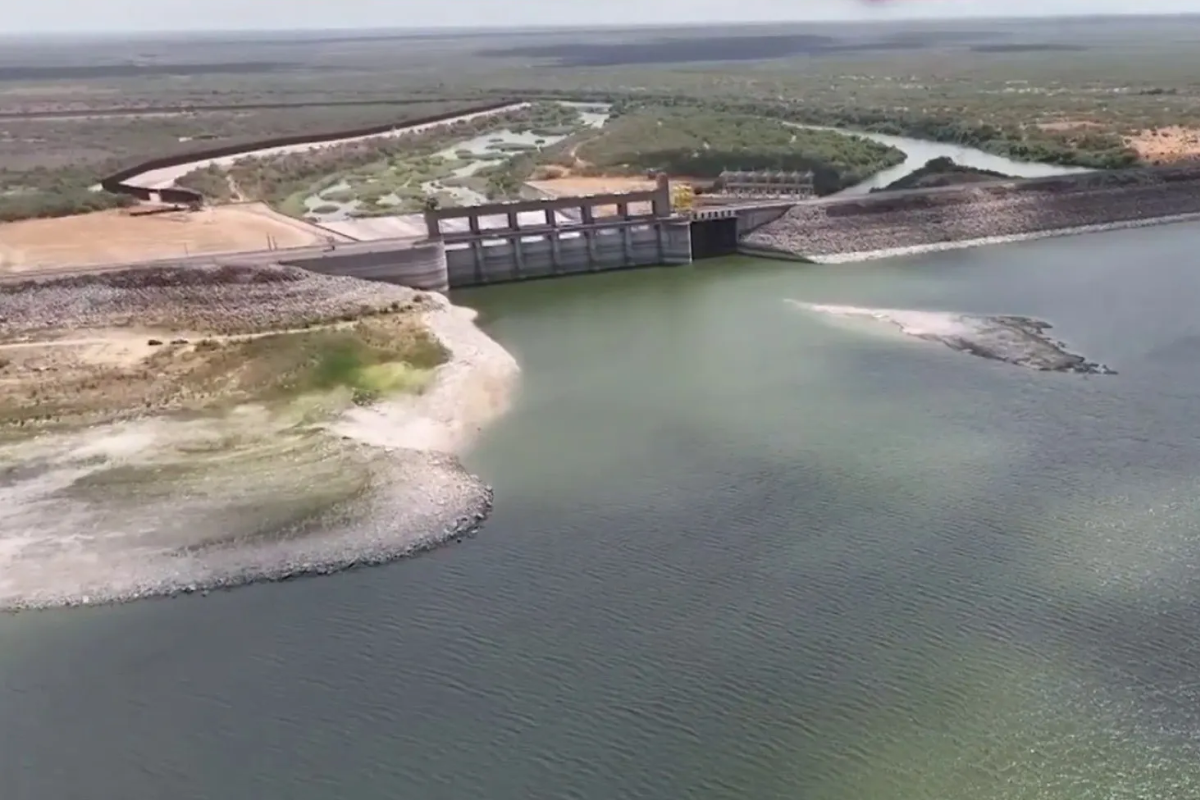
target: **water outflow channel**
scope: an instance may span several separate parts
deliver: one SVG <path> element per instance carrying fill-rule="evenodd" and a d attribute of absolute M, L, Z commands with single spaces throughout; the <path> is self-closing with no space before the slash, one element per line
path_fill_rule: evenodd
<path fill-rule="evenodd" d="M 1019 161 L 967 146 L 870 132 L 809 125 L 794 125 L 799 128 L 833 131 L 848 135 L 857 135 L 901 150 L 908 157 L 904 163 L 878 173 L 864 181 L 842 191 L 841 195 L 864 194 L 887 185 L 919 169 L 933 158 L 948 157 L 960 165 L 999 172 L 1015 177 L 1029 178 L 1089 171 L 1085 168 Z M 245 157 L 262 157 L 342 144 L 364 138 L 360 136 L 325 142 L 250 150 L 216 159 L 205 159 L 155 170 L 127 179 L 131 183 L 151 188 L 162 188 L 173 184 L 176 179 L 194 170 L 214 164 L 225 166 Z M 450 159 L 467 149 L 476 158 L 468 158 L 470 163 L 455 172 L 455 177 L 470 175 L 489 163 L 490 149 L 499 144 L 531 144 L 535 139 L 505 130 L 483 135 L 447 146 L 439 155 Z M 600 128 L 607 119 L 607 104 L 567 103 L 581 109 L 584 124 Z M 480 116 L 502 113 L 506 108 L 433 123 L 398 128 L 382 136 L 401 135 Z M 484 198 L 473 192 L 459 188 L 454 191 L 464 203 L 483 202 Z M 550 145 L 560 137 L 553 137 L 544 142 Z"/>
<path fill-rule="evenodd" d="M 866 180 L 839 192 L 838 196 L 849 196 L 869 193 L 872 189 L 884 187 L 916 171 L 934 158 L 947 157 L 962 166 L 999 172 L 1012 177 L 1031 178 L 1087 172 L 1086 168 L 1020 161 L 997 155 L 975 148 L 962 145 L 861 131 L 820 126 L 798 125 L 794 127 L 815 130 L 827 130 L 849 135 L 857 135 L 901 150 L 907 157 L 904 163 L 875 174 Z"/>

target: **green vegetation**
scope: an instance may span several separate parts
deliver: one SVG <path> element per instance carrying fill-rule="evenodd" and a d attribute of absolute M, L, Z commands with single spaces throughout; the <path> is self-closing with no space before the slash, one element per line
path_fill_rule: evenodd
<path fill-rule="evenodd" d="M 510 128 L 516 133 L 533 133 L 539 136 L 560 136 L 570 134 L 583 123 L 579 112 L 576 108 L 558 103 L 549 103 L 539 102 L 533 104 L 520 121 Z"/>
<path fill-rule="evenodd" d="M 591 171 L 640 173 L 658 169 L 676 175 L 715 177 L 724 169 L 751 169 L 812 170 L 817 194 L 829 194 L 856 183 L 882 169 L 904 162 L 903 152 L 863 138 L 826 131 L 805 130 L 786 125 L 780 120 L 694 107 L 659 107 L 641 107 L 612 121 L 595 137 L 583 143 L 576 152 L 579 159 L 588 163 Z"/>
<path fill-rule="evenodd" d="M 616 101 L 618 112 L 637 113 L 637 107 L 702 107 L 712 111 L 906 135 L 964 144 L 1018 159 L 1116 168 L 1136 163 L 1138 155 L 1126 147 L 1126 138 L 1171 126 L 1200 131 L 1199 24 L 1189 17 L 1169 23 L 1132 19 L 1048 25 L 982 24 L 972 32 L 930 21 L 900 31 L 885 24 L 838 28 L 816 37 L 805 27 L 780 26 L 769 33 L 735 27 L 630 33 L 620 39 L 571 31 L 548 36 L 537 47 L 506 34 L 439 38 L 435 43 L 381 38 L 322 49 L 318 64 L 311 41 L 274 39 L 268 44 L 241 42 L 232 56 L 228 43 L 195 44 L 186 63 L 128 65 L 129 42 L 11 44 L 11 63 L 27 65 L 0 71 L 4 136 L 0 140 L 0 220 L 53 215 L 127 203 L 125 199 L 85 191 L 103 175 L 145 158 L 268 137 L 393 123 L 506 97 Z M 515 126 L 538 136 L 575 125 L 575 109 L 546 105 Z M 506 193 L 537 153 L 517 153 L 514 164 L 502 165 L 506 153 L 495 153 L 495 191 Z M 1179 152 L 1147 156 L 1168 159 L 1189 156 L 1187 143 Z M 225 190 L 213 182 L 206 195 L 220 200 Z M 287 61 L 287 70 L 264 69 L 263 64 Z M 231 69 L 230 58 L 244 61 L 244 69 Z M 778 39 L 796 38 L 781 50 Z"/>
<path fill-rule="evenodd" d="M 1011 177 L 1002 173 L 959 165 L 947 157 L 933 158 L 919 169 L 882 188 L 872 189 L 873 192 L 931 188 L 999 180 Z"/>
<path fill-rule="evenodd" d="M 1022 119 L 1005 121 L 1003 116 L 992 114 L 996 121 L 982 121 L 966 115 L 973 112 L 964 109 L 933 109 L 860 106 L 841 102 L 830 105 L 816 105 L 811 96 L 805 96 L 803 102 L 778 98 L 754 99 L 753 95 L 737 97 L 674 95 L 645 98 L 613 94 L 614 112 L 619 116 L 654 107 L 685 109 L 699 105 L 717 112 L 766 117 L 803 124 L 887 134 L 969 146 L 1012 159 L 1102 169 L 1135 166 L 1138 162 L 1138 154 L 1128 147 L 1118 131 L 1092 127 L 1046 128 Z"/>
<path fill-rule="evenodd" d="M 534 178 L 540 170 L 556 167 L 574 167 L 577 162 L 574 153 L 583 143 L 600 135 L 596 129 L 585 128 L 552 145 L 545 147 L 538 151 L 527 151 L 516 155 L 498 164 L 481 169 L 474 178 L 481 184 L 468 184 L 473 188 L 483 193 L 491 200 L 507 200 L 519 198 L 523 183 Z"/>
<path fill-rule="evenodd" d="M 177 185 L 200 192 L 208 202 L 213 203 L 227 202 L 233 199 L 233 195 L 231 183 L 225 170 L 214 164 L 190 172 L 175 181 Z"/>
<path fill-rule="evenodd" d="M 260 335 L 205 338 L 195 342 L 163 343 L 145 363 L 126 368 L 87 369 L 78 364 L 65 365 L 48 380 L 37 367 L 14 359 L 11 379 L 0 393 L 0 426 L 89 419 L 110 419 L 151 409 L 204 411 L 222 409 L 249 402 L 290 403 L 301 397 L 328 396 L 331 401 L 366 403 L 390 394 L 422 392 L 437 369 L 450 355 L 441 342 L 427 331 L 417 316 L 406 311 L 359 318 L 352 323 Z"/>
<path fill-rule="evenodd" d="M 225 169 L 209 167 L 184 175 L 177 183 L 220 201 L 230 198 L 232 185 L 244 199 L 266 201 L 292 216 L 329 213 L 337 208 L 307 208 L 305 199 L 315 196 L 330 204 L 358 201 L 351 216 L 365 217 L 421 210 L 427 196 L 425 185 L 451 179 L 455 171 L 468 163 L 456 157 L 448 158 L 441 151 L 459 141 L 502 130 L 520 131 L 548 125 L 579 124 L 578 112 L 558 103 L 542 102 L 511 112 L 461 121 L 417 134 L 401 136 L 382 136 L 306 151 L 261 158 L 244 158 Z M 498 160 L 537 149 L 534 145 L 505 143 L 500 136 L 490 157 Z M 479 160 L 468 151 L 455 151 Z"/>
<path fill-rule="evenodd" d="M 205 116 L 206 133 L 196 135 L 197 120 L 189 116 L 42 119 L 2 121 L 5 133 L 0 142 L 0 222 L 61 216 L 127 206 L 136 202 L 126 196 L 90 190 L 101 178 L 153 156 L 191 152 L 273 136 L 351 128 L 429 116 L 484 102 L 476 98 L 472 103 L 437 101 L 408 105 L 342 109 L 332 114 L 329 109 L 304 108 L 287 110 L 264 109 L 246 113 L 218 112 Z M 184 183 L 219 202 L 232 198 L 232 192 L 218 168 L 192 173 Z"/>
<path fill-rule="evenodd" d="M 1135 166 L 1138 162 L 1138 154 L 1127 146 L 1118 133 L 1085 129 L 1054 130 L 1013 122 L 970 122 L 957 115 L 944 112 L 932 115 L 927 112 L 901 112 L 875 108 L 789 109 L 776 109 L 797 121 L 964 145 L 1018 160 L 1107 169 Z"/>
<path fill-rule="evenodd" d="M 131 206 L 136 201 L 132 198 L 103 191 L 94 191 L 67 183 L 60 189 L 55 189 L 53 183 L 47 188 L 27 188 L 19 186 L 0 193 L 0 222 L 9 222 L 27 219 L 60 217 L 75 214 Z"/>
<path fill-rule="evenodd" d="M 388 394 L 422 391 L 428 384 L 435 368 L 446 361 L 449 355 L 440 342 L 423 329 L 411 328 L 401 337 L 393 337 L 395 331 L 376 322 L 362 322 L 349 329 L 329 329 L 300 333 L 277 334 L 230 344 L 228 357 L 248 365 L 245 389 L 258 398 L 288 398 L 300 395 L 349 389 L 356 403 L 368 403 Z"/>

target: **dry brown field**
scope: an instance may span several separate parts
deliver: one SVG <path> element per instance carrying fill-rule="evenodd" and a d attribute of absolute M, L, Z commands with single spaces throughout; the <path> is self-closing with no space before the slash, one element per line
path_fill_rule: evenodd
<path fill-rule="evenodd" d="M 566 196 L 652 190 L 655 186 L 654 181 L 643 178 L 623 177 L 566 177 L 543 180 L 529 181 L 529 185 L 550 195 L 557 196 Z"/>
<path fill-rule="evenodd" d="M 550 196 L 559 197 L 653 190 L 656 183 L 651 179 L 621 176 L 598 176 L 594 177 L 572 176 L 526 181 L 528 185 Z M 630 212 L 636 214 L 649 213 L 649 203 L 636 203 L 630 205 Z M 616 206 L 600 206 L 595 209 L 597 216 L 615 215 L 617 211 Z"/>
<path fill-rule="evenodd" d="M 148 215 L 132 215 L 129 210 L 106 211 L 60 218 L 29 220 L 0 224 L 0 272 L 24 272 L 55 268 L 129 263 L 169 258 L 304 246 L 322 243 L 333 235 L 307 223 L 280 215 L 260 204 L 245 204 Z"/>
<path fill-rule="evenodd" d="M 1143 161 L 1150 163 L 1169 163 L 1175 161 L 1195 159 L 1200 156 L 1200 129 L 1177 126 L 1171 126 L 1143 131 L 1137 135 L 1126 139 L 1126 144 L 1136 150 Z"/>

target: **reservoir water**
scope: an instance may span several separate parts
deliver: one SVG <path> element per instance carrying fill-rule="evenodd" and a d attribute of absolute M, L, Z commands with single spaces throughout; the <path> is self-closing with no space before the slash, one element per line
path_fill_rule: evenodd
<path fill-rule="evenodd" d="M 1200 796 L 1200 427 L 1198 226 L 1176 225 L 829 267 L 734 259 L 701 265 L 497 287 L 461 296 L 523 363 L 523 388 L 511 414 L 486 434 L 470 461 L 497 489 L 495 515 L 477 539 L 388 567 L 178 600 L 0 618 L 0 796 L 8 800 L 228 800 L 630 798 L 861 800 L 1181 800 Z M 1117 376 L 1041 373 L 966 355 L 871 323 L 834 323 L 788 302 L 1039 316 L 1077 351 L 1113 366 Z"/>

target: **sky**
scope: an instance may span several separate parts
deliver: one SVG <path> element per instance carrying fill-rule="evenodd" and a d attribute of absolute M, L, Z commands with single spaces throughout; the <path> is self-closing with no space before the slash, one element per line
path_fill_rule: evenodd
<path fill-rule="evenodd" d="M 923 17 L 1020 16 L 1099 14 L 1169 14 L 1200 12 L 1200 0 L 893 0 L 873 3 L 860 0 L 8 0 L 20 13 L 0 14 L 0 34 L 234 30 L 368 28 L 512 27 L 703 23 L 708 22 L 756 22 Z"/>

